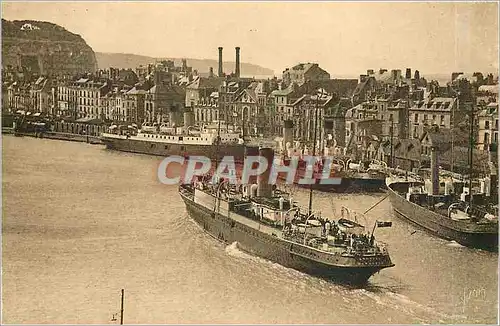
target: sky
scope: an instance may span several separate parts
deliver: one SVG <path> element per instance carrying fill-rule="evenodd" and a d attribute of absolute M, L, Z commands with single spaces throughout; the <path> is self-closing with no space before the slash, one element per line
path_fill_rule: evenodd
<path fill-rule="evenodd" d="M 300 62 L 316 62 L 333 76 L 358 75 L 369 69 L 417 69 L 424 74 L 479 71 L 486 72 L 498 72 L 498 3 L 432 2 L 409 3 L 405 2 L 222 2 L 18 2 L 2 1 L 2 18 L 9 20 L 33 19 L 53 22 L 83 37 L 95 52 L 108 52 L 129 53 L 159 57 L 181 57 L 207 59 L 218 59 L 218 46 L 224 47 L 224 61 L 234 61 L 234 46 L 241 46 L 241 61 L 253 63 L 273 70 L 278 77 L 283 70 Z"/>

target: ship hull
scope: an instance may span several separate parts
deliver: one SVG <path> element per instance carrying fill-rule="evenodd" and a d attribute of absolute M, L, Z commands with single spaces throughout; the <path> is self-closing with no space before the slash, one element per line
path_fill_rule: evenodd
<path fill-rule="evenodd" d="M 351 192 L 383 192 L 386 186 L 385 179 L 377 178 L 363 178 L 349 177 L 337 176 L 341 179 L 340 184 L 321 184 L 321 180 L 319 176 L 311 187 L 315 190 L 325 192 L 344 192 L 342 193 Z M 307 184 L 300 184 L 299 180 L 303 178 L 304 173 L 300 171 L 295 176 L 294 184 L 301 188 L 305 188 L 309 189 L 311 185 Z M 286 181 L 286 175 L 280 173 L 277 177 L 282 181 Z"/>
<path fill-rule="evenodd" d="M 209 234 L 216 239 L 224 243 L 229 244 L 237 242 L 238 248 L 244 251 L 277 263 L 283 266 L 295 269 L 311 275 L 317 276 L 337 282 L 354 286 L 360 286 L 366 284 L 370 277 L 384 268 L 395 266 L 385 257 L 387 264 L 384 266 L 337 266 L 313 260 L 305 256 L 302 246 L 286 241 L 275 236 L 268 235 L 237 221 L 216 213 L 186 197 L 181 195 L 185 203 L 189 216 Z"/>
<path fill-rule="evenodd" d="M 388 185 L 389 196 L 394 212 L 398 217 L 408 221 L 431 234 L 435 235 L 446 240 L 452 240 L 464 246 L 492 251 L 498 251 L 498 229 L 489 225 L 467 226 L 467 222 L 461 221 L 456 221 L 411 202 L 394 190 L 395 189 L 405 187 L 405 183 L 395 183 Z"/>
<path fill-rule="evenodd" d="M 178 155 L 187 157 L 188 156 L 204 156 L 212 158 L 218 157 L 219 160 L 224 156 L 233 156 L 237 162 L 243 161 L 245 154 L 245 146 L 240 144 L 220 144 L 219 146 L 207 145 L 163 143 L 145 141 L 128 138 L 129 139 L 108 137 L 102 136 L 101 140 L 106 146 L 107 149 L 125 152 L 144 154 L 158 156 L 163 156 Z"/>
<path fill-rule="evenodd" d="M 385 187 L 385 180 L 381 179 L 367 179 L 359 178 L 341 177 L 341 184 L 320 184 L 319 179 L 313 186 L 313 190 L 316 190 L 324 192 L 382 192 Z M 297 185 L 302 188 L 310 188 L 310 185 L 302 185 L 297 182 Z"/>

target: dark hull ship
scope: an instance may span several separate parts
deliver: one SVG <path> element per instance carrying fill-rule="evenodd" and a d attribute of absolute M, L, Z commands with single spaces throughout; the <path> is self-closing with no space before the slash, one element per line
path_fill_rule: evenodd
<path fill-rule="evenodd" d="M 473 137 L 474 132 L 473 113 L 471 109 L 471 115 L 469 141 L 469 161 L 468 188 L 463 187 L 459 198 L 455 193 L 453 178 L 448 182 L 441 182 L 438 151 L 438 147 L 431 147 L 430 179 L 427 188 L 425 181 L 420 176 L 411 174 L 394 178 L 388 176 L 387 184 L 392 205 L 395 213 L 399 216 L 446 240 L 452 240 L 464 246 L 498 252 L 498 157 L 496 145 L 490 143 L 489 150 L 489 176 L 482 181 L 488 191 L 473 192 L 473 150 L 474 146 Z M 444 195 L 439 189 L 444 185 Z"/>
<path fill-rule="evenodd" d="M 331 171 L 329 176 L 332 177 L 340 178 L 340 184 L 321 184 L 322 179 L 321 172 L 323 168 L 320 163 L 315 169 L 313 175 L 314 183 L 312 186 L 314 190 L 325 192 L 340 192 L 344 193 L 359 192 L 383 192 L 386 186 L 385 180 L 386 175 L 380 171 L 371 170 L 363 171 L 350 170 L 344 171 Z M 297 172 L 294 179 L 294 184 L 302 188 L 308 188 L 311 186 L 307 184 L 300 184 L 299 180 L 303 178 L 306 174 L 306 162 L 299 159 Z M 277 177 L 281 180 L 286 180 L 286 175 L 280 173 Z M 290 160 L 286 159 L 282 161 L 286 165 L 290 165 Z"/>
<path fill-rule="evenodd" d="M 464 246 L 492 251 L 498 250 L 498 221 L 495 215 L 477 209 L 472 212 L 475 218 L 468 218 L 468 214 L 459 214 L 466 211 L 466 203 L 448 201 L 448 204 L 436 205 L 432 205 L 433 198 L 426 193 L 411 191 L 423 186 L 423 182 L 415 180 L 411 181 L 401 180 L 393 180 L 388 178 L 388 188 L 390 200 L 394 211 L 397 216 L 409 221 L 416 225 L 441 238 L 448 240 L 452 240 Z M 456 209 L 458 214 L 452 212 Z"/>
<path fill-rule="evenodd" d="M 319 215 L 311 213 L 304 214 L 286 193 L 279 191 L 268 184 L 270 168 L 258 178 L 258 184 L 233 186 L 223 182 L 215 184 L 198 181 L 180 186 L 179 191 L 189 214 L 207 233 L 218 240 L 227 244 L 237 242 L 239 249 L 291 268 L 333 280 L 337 282 L 358 285 L 365 284 L 372 275 L 385 268 L 394 266 L 384 245 L 375 241 L 373 234 L 363 233 L 364 227 L 354 222 L 344 219 L 333 221 L 322 219 Z M 260 154 L 269 159 L 270 149 L 263 149 Z"/>

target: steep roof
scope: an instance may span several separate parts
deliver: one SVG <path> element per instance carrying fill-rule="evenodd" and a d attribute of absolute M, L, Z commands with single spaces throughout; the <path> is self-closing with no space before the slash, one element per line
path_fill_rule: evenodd
<path fill-rule="evenodd" d="M 438 110 L 439 111 L 451 111 L 453 107 L 456 102 L 456 98 L 440 97 L 435 97 L 431 99 L 427 99 L 423 101 L 416 102 L 409 110 L 416 110 L 423 111 L 427 110 L 432 111 Z"/>
<path fill-rule="evenodd" d="M 273 90 L 271 93 L 272 96 L 286 96 L 292 94 L 294 90 L 290 87 L 280 90 Z"/>
<path fill-rule="evenodd" d="M 440 129 L 438 130 L 430 130 L 424 133 L 420 139 L 423 143 L 427 139 L 433 146 L 437 147 L 440 152 L 446 151 L 451 147 L 452 133 L 452 129 Z M 453 132 L 453 139 L 454 147 L 463 146 L 467 146 L 469 141 L 468 134 L 456 128 Z"/>
<path fill-rule="evenodd" d="M 313 90 L 317 89 L 322 88 L 328 93 L 332 94 L 336 94 L 340 97 L 351 97 L 358 85 L 358 79 L 329 79 L 331 80 L 313 81 L 309 81 L 300 86 L 299 90 L 309 94 Z"/>
<path fill-rule="evenodd" d="M 146 91 L 141 89 L 138 90 L 136 87 L 133 87 L 133 88 L 129 90 L 126 94 L 133 95 L 147 94 L 146 93 Z"/>
<path fill-rule="evenodd" d="M 414 160 L 419 160 L 421 151 L 421 142 L 417 139 L 397 139 L 394 146 L 394 157 L 406 158 Z M 390 151 L 390 146 L 389 149 Z"/>
<path fill-rule="evenodd" d="M 191 89 L 200 89 L 213 88 L 218 89 L 222 84 L 225 78 L 215 77 L 208 78 L 204 77 L 196 76 L 191 83 L 189 83 L 186 87 L 186 88 Z"/>

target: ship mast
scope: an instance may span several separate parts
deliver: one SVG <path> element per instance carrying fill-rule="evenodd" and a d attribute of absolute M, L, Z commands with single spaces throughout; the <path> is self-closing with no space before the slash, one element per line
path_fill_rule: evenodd
<path fill-rule="evenodd" d="M 314 131 L 313 150 L 313 156 L 315 159 L 316 153 L 316 141 L 317 135 L 318 105 L 318 99 L 319 95 L 317 93 L 316 96 L 316 100 L 314 109 L 315 113 Z M 309 199 L 309 206 L 308 210 L 309 214 L 307 215 L 312 215 L 312 209 L 313 189 L 313 184 L 314 186 L 313 182 L 310 186 Z"/>
<path fill-rule="evenodd" d="M 217 169 L 218 167 L 219 152 L 220 134 L 220 118 L 219 116 L 218 122 L 217 135 L 216 142 L 215 165 L 215 169 L 214 174 Z"/>
<path fill-rule="evenodd" d="M 474 139 L 473 135 L 474 131 L 474 105 L 475 104 L 471 103 L 470 115 L 469 124 L 470 122 L 469 149 L 469 216 L 473 217 L 472 216 L 472 207 L 473 201 L 472 188 L 472 184 L 473 162 L 473 153 Z"/>
<path fill-rule="evenodd" d="M 393 144 L 394 130 L 394 121 L 395 120 L 391 119 L 391 134 L 390 143 L 391 147 L 390 162 L 390 167 L 393 168 L 394 168 L 394 148 Z"/>

